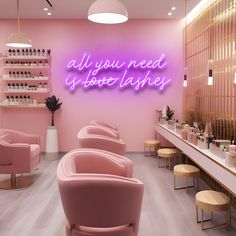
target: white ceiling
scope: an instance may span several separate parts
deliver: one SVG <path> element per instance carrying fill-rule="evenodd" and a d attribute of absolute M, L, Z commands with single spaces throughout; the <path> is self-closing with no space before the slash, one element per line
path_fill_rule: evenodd
<path fill-rule="evenodd" d="M 49 0 L 53 6 L 53 11 L 51 16 L 48 16 L 44 10 L 43 12 L 43 7 L 50 7 L 46 0 L 20 0 L 20 18 L 35 19 L 44 19 L 42 18 L 51 19 L 83 19 L 87 18 L 87 14 L 89 7 L 95 0 Z M 126 6 L 128 13 L 129 19 L 179 19 L 185 17 L 185 0 L 120 0 Z M 17 0 L 0 0 L 0 19 L 12 19 L 16 18 L 17 14 L 16 5 Z M 187 12 L 193 8 L 201 0 L 187 0 Z M 174 11 L 172 16 L 168 16 L 167 14 L 174 5 L 177 9 Z"/>

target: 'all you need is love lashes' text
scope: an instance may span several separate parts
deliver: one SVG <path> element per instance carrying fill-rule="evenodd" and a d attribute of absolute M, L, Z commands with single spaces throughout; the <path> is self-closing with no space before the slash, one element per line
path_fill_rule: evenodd
<path fill-rule="evenodd" d="M 67 65 L 67 75 L 65 79 L 65 85 L 73 92 L 77 87 L 90 88 L 107 88 L 111 87 L 126 88 L 130 88 L 136 90 L 136 91 L 145 88 L 150 87 L 155 88 L 161 91 L 165 89 L 168 85 L 172 79 L 166 77 L 163 73 L 167 66 L 165 55 L 161 54 L 157 59 L 153 60 L 141 60 L 131 59 L 127 61 L 105 59 L 99 60 L 92 60 L 92 58 L 88 53 L 84 53 L 80 60 L 72 59 Z"/>

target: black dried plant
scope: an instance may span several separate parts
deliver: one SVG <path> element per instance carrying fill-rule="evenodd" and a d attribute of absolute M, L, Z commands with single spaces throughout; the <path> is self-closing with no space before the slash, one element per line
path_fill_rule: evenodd
<path fill-rule="evenodd" d="M 171 120 L 174 114 L 174 111 L 170 109 L 170 108 L 167 104 L 167 107 L 166 112 L 167 120 Z"/>
<path fill-rule="evenodd" d="M 53 96 L 47 97 L 45 100 L 46 107 L 48 108 L 51 113 L 52 117 L 51 115 L 51 126 L 54 126 L 55 125 L 54 120 L 54 115 L 56 110 L 60 109 L 60 108 L 62 104 L 63 103 L 59 103 L 59 97 L 58 100 L 54 94 Z"/>

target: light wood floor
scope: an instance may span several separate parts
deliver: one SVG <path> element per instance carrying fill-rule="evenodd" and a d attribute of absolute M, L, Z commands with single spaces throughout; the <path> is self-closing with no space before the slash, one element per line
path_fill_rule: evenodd
<path fill-rule="evenodd" d="M 232 236 L 236 236 L 236 212 L 233 208 L 232 225 L 229 230 L 223 228 L 219 229 L 211 229 L 206 231 L 202 231 L 200 225 L 196 223 L 195 212 L 194 196 L 196 192 L 194 189 L 190 189 L 188 194 L 183 190 L 173 190 L 173 172 L 163 168 L 157 168 L 157 159 L 149 157 L 144 157 L 140 154 L 128 154 L 127 156 L 133 160 L 134 164 L 134 176 L 142 181 L 145 186 L 145 191 L 141 217 L 140 221 L 139 236 Z M 38 175 L 38 180 L 29 188 L 18 190 L 0 190 L 0 236 L 65 236 L 63 211 L 61 205 L 56 180 L 56 170 L 58 161 L 47 161 L 43 159 L 39 170 L 32 173 Z M 201 189 L 207 187 L 201 181 Z M 221 215 L 217 215 L 216 219 L 222 219 Z M 1 179 L 6 178 L 2 174 Z"/>

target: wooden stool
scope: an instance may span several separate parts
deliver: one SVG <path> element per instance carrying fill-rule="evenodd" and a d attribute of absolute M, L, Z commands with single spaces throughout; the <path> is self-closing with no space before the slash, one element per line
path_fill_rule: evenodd
<path fill-rule="evenodd" d="M 176 158 L 178 154 L 177 150 L 173 148 L 162 148 L 157 151 L 158 159 L 158 165 L 159 169 L 161 167 L 167 167 L 167 159 L 169 160 L 168 163 L 169 169 L 170 171 L 171 164 L 170 166 L 171 159 Z M 164 166 L 160 166 L 159 164 L 160 160 L 159 159 L 161 158 L 165 158 L 165 164 Z"/>
<path fill-rule="evenodd" d="M 145 141 L 144 142 L 144 154 L 146 157 L 145 153 L 146 155 L 146 149 L 148 149 L 150 155 L 148 156 L 152 156 L 152 150 L 156 155 L 156 151 L 160 148 L 160 141 L 156 140 L 147 140 Z"/>
<path fill-rule="evenodd" d="M 231 212 L 230 199 L 224 193 L 211 190 L 206 190 L 204 191 L 198 192 L 195 197 L 196 209 L 196 213 L 197 223 L 201 223 L 202 227 L 202 230 L 213 228 L 217 227 L 228 226 L 231 224 Z M 213 213 L 211 213 L 215 211 L 226 211 L 227 213 L 227 219 L 225 223 L 211 226 L 209 227 L 204 227 L 204 222 L 208 221 L 212 221 L 213 217 Z M 211 215 L 211 219 L 204 220 L 204 214 L 203 209 L 210 211 Z M 198 215 L 198 208 L 202 209 L 201 210 L 201 219 L 199 222 Z"/>
<path fill-rule="evenodd" d="M 192 165 L 184 164 L 174 165 L 174 188 L 175 190 L 182 189 L 186 189 L 187 192 L 188 188 L 195 187 L 195 179 L 197 179 L 197 190 L 199 190 L 199 178 L 200 170 L 196 167 Z M 184 187 L 176 187 L 176 176 L 182 176 L 186 178 L 186 186 Z M 193 184 L 192 186 L 188 186 L 188 179 L 189 177 L 193 178 Z"/>

